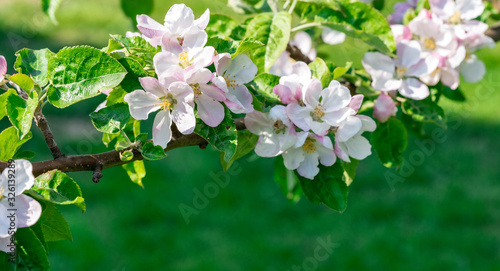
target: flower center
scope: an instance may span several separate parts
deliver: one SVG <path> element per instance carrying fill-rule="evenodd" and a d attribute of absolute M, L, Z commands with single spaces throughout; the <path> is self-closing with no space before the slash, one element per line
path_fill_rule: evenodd
<path fill-rule="evenodd" d="M 275 134 L 284 133 L 287 127 L 286 126 L 281 120 L 276 120 L 273 126 L 274 130 Z"/>
<path fill-rule="evenodd" d="M 190 85 L 193 91 L 195 98 L 197 98 L 202 94 L 201 92 L 199 83 L 195 83 Z"/>
<path fill-rule="evenodd" d="M 182 68 L 186 68 L 186 67 L 190 66 L 191 62 L 189 58 L 188 53 L 186 51 L 182 51 L 179 55 L 179 64 Z"/>
<path fill-rule="evenodd" d="M 435 69 L 431 74 L 431 76 L 435 76 L 439 74 L 441 71 L 441 70 L 439 67 Z"/>
<path fill-rule="evenodd" d="M 325 115 L 325 111 L 324 107 L 320 104 L 318 104 L 311 113 L 314 121 L 320 121 L 323 116 Z"/>
<path fill-rule="evenodd" d="M 460 11 L 456 11 L 449 19 L 450 24 L 458 24 L 462 22 L 461 16 L 461 12 Z"/>
<path fill-rule="evenodd" d="M 182 47 L 184 39 L 183 37 L 178 37 L 177 39 L 179 43 L 179 45 L 181 45 Z"/>
<path fill-rule="evenodd" d="M 398 78 L 402 78 L 407 72 L 408 68 L 407 68 L 403 66 L 399 66 L 401 67 L 397 67 L 396 70 L 397 76 Z"/>
<path fill-rule="evenodd" d="M 173 98 L 172 94 L 167 94 L 169 95 L 156 99 L 162 103 L 158 104 L 155 104 L 155 106 L 161 106 L 161 108 L 160 109 L 164 111 L 171 110 L 173 109 L 173 104 L 174 106 L 177 102 L 178 101 Z"/>
<path fill-rule="evenodd" d="M 309 137 L 308 137 L 305 142 L 303 146 L 302 147 L 304 153 L 311 154 L 315 152 L 317 148 L 315 144 L 315 140 Z"/>
<path fill-rule="evenodd" d="M 436 44 L 434 39 L 432 38 L 427 38 L 424 40 L 424 44 L 425 48 L 432 50 L 434 50 L 436 48 Z"/>
<path fill-rule="evenodd" d="M 230 74 L 226 74 L 225 73 L 224 78 L 228 87 L 234 88 L 240 84 L 237 84 L 235 79 L 231 79 L 236 77 L 233 75 L 232 77 Z"/>

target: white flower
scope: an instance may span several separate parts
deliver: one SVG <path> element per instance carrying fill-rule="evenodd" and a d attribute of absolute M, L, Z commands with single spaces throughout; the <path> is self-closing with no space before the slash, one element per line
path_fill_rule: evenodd
<path fill-rule="evenodd" d="M 32 172 L 32 164 L 26 160 L 20 159 L 13 162 L 14 167 L 5 169 L 0 176 L 0 250 L 10 253 L 10 248 L 7 246 L 10 242 L 10 236 L 19 228 L 28 227 L 34 225 L 40 217 L 42 210 L 41 205 L 35 200 L 30 197 L 23 194 L 23 192 L 29 189 L 33 186 L 35 179 Z M 15 200 L 10 200 L 12 198 Z"/>
<path fill-rule="evenodd" d="M 362 115 L 357 115 L 355 116 L 349 116 L 342 126 L 340 126 L 335 135 L 335 152 L 339 158 L 347 162 L 350 162 L 349 156 L 350 157 L 360 160 L 364 159 L 370 155 L 371 155 L 371 146 L 368 140 L 361 135 L 366 131 L 373 132 L 376 128 L 376 123 L 369 117 Z"/>
<path fill-rule="evenodd" d="M 0 55 L 0 85 L 1 83 L 2 82 L 7 71 L 7 64 L 6 60 L 4 56 Z"/>
<path fill-rule="evenodd" d="M 273 92 L 280 97 L 281 102 L 285 104 L 289 104 L 293 102 L 301 103 L 302 101 L 303 93 L 308 87 L 312 80 L 312 74 L 310 69 L 305 62 L 300 61 L 295 63 L 291 66 L 291 71 L 289 75 L 283 76 L 279 79 L 279 84 L 273 88 Z"/>

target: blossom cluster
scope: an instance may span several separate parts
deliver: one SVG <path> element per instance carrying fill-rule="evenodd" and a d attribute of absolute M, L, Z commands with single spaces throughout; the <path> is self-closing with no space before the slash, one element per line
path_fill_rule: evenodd
<path fill-rule="evenodd" d="M 484 76 L 486 71 L 484 63 L 477 58 L 474 52 L 481 48 L 494 46 L 494 41 L 484 34 L 489 25 L 475 19 L 483 13 L 485 6 L 481 0 L 429 0 L 430 10 L 424 9 L 406 25 L 401 24 L 406 12 L 412 12 L 416 5 L 416 1 L 410 0 L 395 6 L 396 11 L 390 17 L 391 26 L 397 46 L 397 59 L 377 52 L 367 52 L 363 59 L 363 66 L 372 78 L 372 85 L 374 89 L 383 92 L 376 102 L 374 116 L 382 122 L 386 120 L 397 111 L 391 96 L 396 96 L 396 90 L 404 97 L 416 100 L 421 100 L 426 98 L 430 95 L 429 86 L 435 86 L 440 82 L 444 85 L 454 90 L 459 87 L 461 73 L 465 80 L 472 83 L 480 81 Z"/>
<path fill-rule="evenodd" d="M 136 90 L 125 95 L 125 100 L 129 105 L 131 116 L 138 120 L 146 120 L 149 114 L 159 110 L 154 120 L 153 129 L 153 143 L 165 148 L 172 137 L 171 127 L 173 122 L 181 134 L 189 134 L 194 131 L 196 123 L 195 108 L 200 119 L 208 126 L 215 127 L 221 123 L 225 116 L 223 102 L 233 113 L 248 113 L 253 111 L 252 96 L 245 84 L 253 80 L 257 72 L 257 67 L 245 54 L 237 55 L 234 59 L 227 53 L 217 54 L 213 46 L 206 46 L 208 37 L 205 29 L 209 21 L 210 13 L 208 8 L 201 17 L 195 20 L 192 10 L 183 4 L 177 4 L 172 6 L 166 14 L 164 24 L 160 24 L 145 14 L 137 16 L 138 28 L 141 32 L 143 37 L 153 46 L 161 46 L 162 51 L 155 55 L 153 61 L 157 77 L 148 77 L 140 78 L 140 82 L 144 90 Z M 208 69 L 213 63 L 215 67 L 215 73 Z"/>
<path fill-rule="evenodd" d="M 375 131 L 376 125 L 371 118 L 357 114 L 363 99 L 362 94 L 351 97 L 350 90 L 335 80 L 331 81 L 328 87 L 324 88 L 319 79 L 312 77 L 311 71 L 305 63 L 300 61 L 293 64 L 291 74 L 280 77 L 279 84 L 273 88 L 273 92 L 278 95 L 283 105 L 276 105 L 267 113 L 256 111 L 247 114 L 245 118 L 245 125 L 249 131 L 260 136 L 255 151 L 259 156 L 266 157 L 283 156 L 285 167 L 290 170 L 297 170 L 298 174 L 306 178 L 313 179 L 319 172 L 318 165 L 331 166 L 336 162 L 337 156 L 344 161 L 350 162 L 350 157 L 361 160 L 371 154 L 371 146 L 367 139 L 362 136 L 363 131 Z M 335 146 L 328 135 L 331 132 L 335 137 Z"/>

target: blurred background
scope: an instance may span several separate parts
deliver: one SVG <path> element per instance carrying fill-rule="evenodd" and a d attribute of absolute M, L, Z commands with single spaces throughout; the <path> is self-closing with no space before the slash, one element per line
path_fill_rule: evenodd
<path fill-rule="evenodd" d="M 342 214 L 331 211 L 325 206 L 313 204 L 304 198 L 298 203 L 288 202 L 273 179 L 273 160 L 247 156 L 236 165 L 231 174 L 224 174 L 219 162 L 219 154 L 210 147 L 204 150 L 194 147 L 172 150 L 164 160 L 146 163 L 147 173 L 143 189 L 132 183 L 121 168 L 106 169 L 100 184 L 91 183 L 91 172 L 69 174 L 81 185 L 88 210 L 84 215 L 75 206 L 64 206 L 60 208 L 68 221 L 74 240 L 49 243 L 52 270 L 500 270 L 500 113 L 500 50 L 498 46 L 494 50 L 484 49 L 477 54 L 486 64 L 488 72 L 484 80 L 477 84 L 462 84 L 462 89 L 468 99 L 467 103 L 457 104 L 441 99 L 451 121 L 443 141 L 426 141 L 412 137 L 405 156 L 410 166 L 400 173 L 384 168 L 374 154 L 360 163 L 355 181 L 351 186 L 347 210 Z M 49 48 L 55 52 L 65 46 L 85 44 L 101 48 L 106 46 L 110 34 L 122 34 L 133 29 L 133 23 L 121 12 L 119 0 L 63 0 L 57 15 L 59 25 L 51 24 L 41 11 L 40 0 L 0 0 L 0 55 L 6 56 L 11 73 L 17 50 L 26 47 L 34 49 Z M 61 149 L 67 155 L 97 153 L 106 150 L 88 116 L 105 97 L 92 98 L 63 110 L 46 107 L 45 112 Z M 152 17 L 161 22 L 171 4 L 183 2 L 193 9 L 197 17 L 208 7 L 212 13 L 234 14 L 224 0 L 156 1 Z M 365 47 L 349 38 L 344 45 L 319 47 L 319 56 L 329 58 L 339 64 L 351 59 L 358 67 Z M 230 182 L 185 222 L 179 206 L 192 206 L 196 191 L 203 191 L 205 185 L 214 183 L 214 176 Z M 39 130 L 34 128 L 34 138 L 23 147 L 37 152 L 34 162 L 51 158 Z M 335 243 L 333 250 L 321 250 L 319 258 L 314 255 L 327 242 Z M 391 1 L 386 1 L 385 15 L 392 12 Z M 0 131 L 9 124 L 2 121 Z M 146 124 L 142 129 L 150 131 Z"/>

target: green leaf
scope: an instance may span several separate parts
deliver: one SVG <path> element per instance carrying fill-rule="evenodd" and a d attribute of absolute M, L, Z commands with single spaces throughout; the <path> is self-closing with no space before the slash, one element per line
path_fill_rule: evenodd
<path fill-rule="evenodd" d="M 310 68 L 312 72 L 312 76 L 320 80 L 324 88 L 328 87 L 330 83 L 332 80 L 332 76 L 330 71 L 328 67 L 324 61 L 320 58 L 316 58 L 314 61 L 309 64 L 309 68 Z"/>
<path fill-rule="evenodd" d="M 115 87 L 109 94 L 106 99 L 107 100 L 106 105 L 106 106 L 110 106 L 117 103 L 124 103 L 124 96 L 128 93 L 121 87 Z"/>
<path fill-rule="evenodd" d="M 244 30 L 237 21 L 227 16 L 220 14 L 211 14 L 209 22 L 205 30 L 209 37 L 232 38 L 237 40 L 238 32 L 244 31 Z"/>
<path fill-rule="evenodd" d="M 355 159 L 351 158 L 350 157 L 351 162 L 349 163 L 342 161 L 342 163 L 341 163 L 344 170 L 344 181 L 345 181 L 347 186 L 350 186 L 354 179 L 356 174 L 356 170 L 359 164 L 359 161 Z"/>
<path fill-rule="evenodd" d="M 7 271 L 15 271 L 17 270 L 17 266 L 16 262 L 17 260 L 15 254 L 11 261 L 11 255 L 6 253 L 2 251 L 0 251 L 0 270 Z"/>
<path fill-rule="evenodd" d="M 143 156 L 146 160 L 157 160 L 165 158 L 166 156 L 165 152 L 161 146 L 155 145 L 151 142 L 148 142 L 143 145 L 141 152 Z"/>
<path fill-rule="evenodd" d="M 289 200 L 294 202 L 298 202 L 303 192 L 301 187 L 300 182 L 294 170 L 288 170 L 284 165 L 282 156 L 278 156 L 275 160 L 275 164 L 274 179 L 279 184 L 280 189 L 287 198 Z"/>
<path fill-rule="evenodd" d="M 442 90 L 442 94 L 447 98 L 454 101 L 462 102 L 466 101 L 466 98 L 461 90 L 458 88 L 454 90 L 446 86 L 443 86 Z"/>
<path fill-rule="evenodd" d="M 381 10 L 383 9 L 385 4 L 385 0 L 374 0 L 372 3 L 375 9 L 376 8 L 377 10 Z"/>
<path fill-rule="evenodd" d="M 118 35 L 111 35 L 111 37 L 122 45 L 129 53 L 129 57 L 133 58 L 140 63 L 143 67 L 147 65 L 153 65 L 153 58 L 155 54 L 162 50 L 160 47 L 154 47 L 148 42 L 143 38 L 139 36 L 136 36 L 129 38 Z"/>
<path fill-rule="evenodd" d="M 243 53 L 249 51 L 259 48 L 265 45 L 261 42 L 250 38 L 247 38 L 242 41 L 239 44 L 236 51 L 233 55 L 233 58 L 238 55 Z"/>
<path fill-rule="evenodd" d="M 27 270 L 34 271 L 41 271 L 50 270 L 50 266 L 48 258 L 48 253 L 45 248 L 42 242 L 36 235 L 34 231 L 28 227 L 24 228 L 19 228 L 15 234 L 15 237 L 18 242 L 18 247 L 16 251 L 18 254 Z"/>
<path fill-rule="evenodd" d="M 51 71 L 48 68 L 49 63 L 55 54 L 48 49 L 35 50 L 27 49 L 23 49 L 15 53 L 17 57 L 14 67 L 18 72 L 31 76 L 38 85 L 42 87 L 48 83 L 50 76 Z"/>
<path fill-rule="evenodd" d="M 18 136 L 18 132 L 16 128 L 12 126 L 2 131 L 0 135 L 0 161 L 7 161 L 12 158 L 13 158 L 18 149 L 27 141 L 32 138 L 31 132 L 25 135 L 25 136 L 21 141 Z"/>
<path fill-rule="evenodd" d="M 267 101 L 275 103 L 280 103 L 280 99 L 279 96 L 274 93 L 273 90 L 274 87 L 279 84 L 280 77 L 278 76 L 266 73 L 263 73 L 254 78 L 253 82 L 255 85 L 254 87 L 257 94 L 262 97 Z"/>
<path fill-rule="evenodd" d="M 53 23 L 57 25 L 58 23 L 56 19 L 55 14 L 62 0 L 43 0 L 41 1 L 42 5 L 42 8 L 44 12 L 49 18 L 52 22 Z"/>
<path fill-rule="evenodd" d="M 396 48 L 391 29 L 385 17 L 380 12 L 364 3 L 358 2 L 351 2 L 348 0 L 339 0 L 335 2 L 340 5 L 337 9 L 333 9 L 327 5 L 318 3 L 299 3 L 295 10 L 300 11 L 302 18 L 312 22 L 316 22 L 333 29 L 344 33 L 350 37 L 361 40 L 382 52 L 390 55 Z"/>
<path fill-rule="evenodd" d="M 73 240 L 69 226 L 66 220 L 60 212 L 53 203 L 45 202 L 45 207 L 39 220 L 36 224 L 40 224 L 43 234 L 45 241 L 53 241 L 66 240 L 73 241 Z"/>
<path fill-rule="evenodd" d="M 256 135 L 247 130 L 237 131 L 237 146 L 236 151 L 234 155 L 227 163 L 224 159 L 224 154 L 223 156 L 221 152 L 221 163 L 223 168 L 226 173 L 233 163 L 233 162 L 251 152 L 254 148 L 259 138 L 260 137 Z"/>
<path fill-rule="evenodd" d="M 347 205 L 348 187 L 344 178 L 344 169 L 339 161 L 332 166 L 328 167 L 321 165 L 319 166 L 320 172 L 315 176 L 313 180 L 308 179 L 298 175 L 301 186 L 304 193 L 309 200 L 314 203 L 322 203 L 336 211 L 342 212 L 346 209 Z"/>
<path fill-rule="evenodd" d="M 371 140 L 373 147 L 379 158 L 386 167 L 401 166 L 403 162 L 403 153 L 407 146 L 408 142 L 408 136 L 407 131 L 403 123 L 399 120 L 395 118 L 390 118 L 386 123 L 379 123 L 375 131 L 372 133 Z"/>
<path fill-rule="evenodd" d="M 441 127 L 446 128 L 447 124 L 446 121 L 446 117 L 443 109 L 436 103 L 432 101 L 430 97 L 426 99 L 419 101 L 408 99 L 402 104 L 402 111 L 406 114 L 412 117 L 416 122 L 434 123 Z"/>
<path fill-rule="evenodd" d="M 122 165 L 122 166 L 125 170 L 129 176 L 132 181 L 133 182 L 144 188 L 142 181 L 146 174 L 146 173 L 143 160 L 136 160 L 136 161 L 126 164 Z"/>
<path fill-rule="evenodd" d="M 284 50 L 285 51 L 290 38 L 291 16 L 288 12 L 280 12 L 275 14 L 266 13 L 257 15 L 249 22 L 245 36 L 245 38 L 250 38 L 263 43 L 267 46 L 257 48 L 251 51 L 250 55 L 253 62 L 257 65 L 259 73 L 264 72 L 268 72 L 273 64 L 274 64 Z"/>
<path fill-rule="evenodd" d="M 201 119 L 197 118 L 196 124 L 194 132 L 202 137 L 206 140 L 219 151 L 224 152 L 224 159 L 227 163 L 233 157 L 236 151 L 237 147 L 237 133 L 236 129 L 235 124 L 231 117 L 231 113 L 229 109 L 225 107 L 225 116 L 223 120 L 219 126 L 215 127 L 211 127 L 205 124 Z"/>
<path fill-rule="evenodd" d="M 71 178 L 64 173 L 58 170 L 52 170 L 37 177 L 33 186 L 28 194 L 38 199 L 61 205 L 66 205 L 73 204 L 80 208 L 84 213 L 86 207 L 81 190 L 77 183 Z"/>
<path fill-rule="evenodd" d="M 270 7 L 268 6 L 266 1 L 258 0 L 228 0 L 228 4 L 227 5 L 232 8 L 235 12 L 240 13 L 247 14 L 263 12 L 267 12 L 271 11 Z"/>
<path fill-rule="evenodd" d="M 206 46 L 210 46 L 214 47 L 215 51 L 220 54 L 221 53 L 228 53 L 233 54 L 236 50 L 233 46 L 233 41 L 230 40 L 226 38 L 212 37 L 210 37 L 207 41 Z"/>
<path fill-rule="evenodd" d="M 153 11 L 154 5 L 154 0 L 143 0 L 139 1 L 135 0 L 121 0 L 121 7 L 126 16 L 129 17 L 134 25 L 137 23 L 136 18 L 137 15 L 145 14 L 149 14 Z"/>
<path fill-rule="evenodd" d="M 38 105 L 38 93 L 34 91 L 29 94 L 29 97 L 27 101 L 19 96 L 15 95 L 9 95 L 7 99 L 7 114 L 11 122 L 18 131 L 19 138 L 22 139 L 30 132 L 31 126 L 33 121 L 34 113 Z"/>
<path fill-rule="evenodd" d="M 0 120 L 7 116 L 7 110 L 6 108 L 7 104 L 7 100 L 10 95 L 17 95 L 17 94 L 16 90 L 12 89 L 9 89 L 9 90 L 1 95 L 0 96 Z"/>
<path fill-rule="evenodd" d="M 33 89 L 34 85 L 34 83 L 32 79 L 28 76 L 24 74 L 20 73 L 10 76 L 6 76 L 6 78 L 18 85 L 20 88 L 26 91 L 30 91 Z"/>
<path fill-rule="evenodd" d="M 97 112 L 90 113 L 91 120 L 96 129 L 103 133 L 112 134 L 117 133 L 127 125 L 130 119 L 130 114 L 128 105 L 124 103 L 118 103 L 101 109 Z"/>
<path fill-rule="evenodd" d="M 129 150 L 124 150 L 126 151 L 120 152 L 119 156 L 120 154 L 120 160 L 125 162 L 130 161 L 133 159 L 134 155 L 133 151 Z"/>
<path fill-rule="evenodd" d="M 62 108 L 69 106 L 77 102 L 99 95 L 101 90 L 117 86 L 123 79 L 128 71 L 115 59 L 100 50 L 87 46 L 65 47 L 57 53 L 49 65 L 49 69 L 54 71 L 51 78 L 51 82 L 48 92 L 48 98 L 50 103 L 57 107 Z"/>
<path fill-rule="evenodd" d="M 139 77 L 147 77 L 148 73 L 145 71 L 140 63 L 132 58 L 127 57 L 119 60 L 120 64 L 127 70 L 127 74 L 123 80 L 120 84 L 123 89 L 127 92 L 131 92 L 138 89 L 143 89 L 143 88 L 139 81 Z"/>
<path fill-rule="evenodd" d="M 24 159 L 29 160 L 33 158 L 36 154 L 32 151 L 27 150 L 16 154 L 13 158 L 14 159 Z"/>

